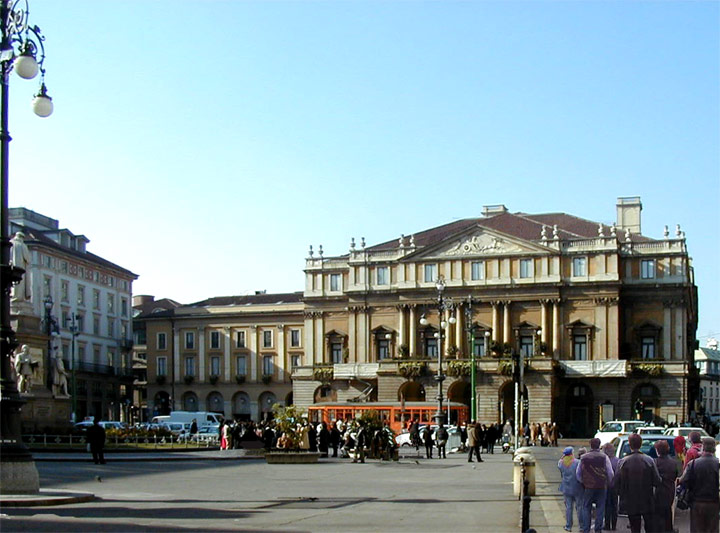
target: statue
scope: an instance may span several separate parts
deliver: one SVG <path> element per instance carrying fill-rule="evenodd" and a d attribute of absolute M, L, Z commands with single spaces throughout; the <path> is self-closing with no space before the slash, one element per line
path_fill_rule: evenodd
<path fill-rule="evenodd" d="M 32 384 L 33 368 L 33 362 L 27 345 L 23 345 L 20 350 L 15 355 L 14 364 L 18 390 L 21 393 L 29 393 Z"/>
<path fill-rule="evenodd" d="M 32 258 L 30 251 L 24 241 L 25 236 L 23 232 L 17 232 L 11 240 L 12 247 L 11 254 L 11 262 L 13 266 L 25 270 L 21 281 L 15 284 L 12 290 L 12 302 L 28 301 L 31 299 L 31 285 L 29 282 L 29 277 L 28 266 L 31 264 Z"/>
<path fill-rule="evenodd" d="M 52 378 L 53 396 L 57 398 L 60 397 L 69 397 L 67 377 L 68 373 L 64 366 L 64 362 L 59 353 L 54 358 L 52 373 Z"/>

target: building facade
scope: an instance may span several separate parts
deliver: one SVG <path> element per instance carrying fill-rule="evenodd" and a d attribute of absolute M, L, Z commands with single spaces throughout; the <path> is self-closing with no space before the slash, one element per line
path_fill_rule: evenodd
<path fill-rule="evenodd" d="M 88 238 L 59 227 L 58 221 L 25 208 L 11 208 L 9 212 L 10 234 L 22 237 L 29 253 L 22 296 L 15 287 L 11 304 L 11 316 L 20 346 L 27 345 L 32 361 L 31 387 L 23 396 L 27 402 L 22 411 L 23 432 L 68 428 L 73 418 L 80 420 L 91 415 L 113 420 L 126 420 L 132 400 L 132 375 L 131 371 L 132 325 L 131 306 L 132 284 L 138 275 L 87 250 Z M 22 247 L 14 238 L 13 247 Z"/>
<path fill-rule="evenodd" d="M 720 422 L 720 352 L 718 349 L 718 343 L 716 339 L 709 339 L 706 347 L 698 348 L 695 352 L 695 363 L 699 376 L 699 391 L 696 408 L 699 414 L 714 422 Z"/>
<path fill-rule="evenodd" d="M 305 363 L 304 326 L 302 293 L 272 294 L 259 293 L 255 295 L 213 298 L 167 311 L 141 315 L 137 318 L 145 323 L 147 355 L 148 399 L 150 416 L 168 414 L 170 410 L 209 411 L 221 413 L 227 418 L 257 421 L 271 417 L 273 404 L 292 404 L 291 370 Z"/>
<path fill-rule="evenodd" d="M 439 322 L 452 323 L 444 331 L 445 379 L 442 394 L 451 401 L 469 404 L 473 393 L 477 400 L 477 418 L 483 422 L 499 422 L 514 417 L 514 392 L 509 355 L 521 353 L 526 361 L 524 373 L 525 401 L 524 420 L 532 422 L 557 421 L 566 437 L 590 435 L 602 420 L 642 417 L 660 423 L 681 423 L 690 416 L 697 386 L 690 374 L 697 321 L 696 289 L 684 234 L 678 226 L 672 236 L 666 226 L 663 238 L 655 240 L 641 234 L 641 198 L 618 198 L 616 223 L 609 226 L 562 213 L 537 214 L 511 213 L 503 206 L 486 206 L 482 217 L 462 220 L 373 246 L 351 242 L 348 254 L 330 257 L 310 251 L 305 267 L 306 283 L 304 294 L 306 365 L 293 371 L 294 402 L 302 407 L 321 402 L 368 401 L 372 402 L 435 401 Z M 445 283 L 444 297 L 453 303 L 438 317 L 436 281 L 442 276 Z M 476 356 L 477 380 L 474 392 L 466 375 L 472 349 Z"/>

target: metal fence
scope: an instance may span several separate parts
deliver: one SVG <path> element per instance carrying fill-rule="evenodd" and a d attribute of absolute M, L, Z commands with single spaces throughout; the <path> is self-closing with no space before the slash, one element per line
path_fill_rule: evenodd
<path fill-rule="evenodd" d="M 199 441 L 183 435 L 160 436 L 154 435 L 137 436 L 107 435 L 105 449 L 112 449 L 180 449 L 214 448 L 218 446 L 217 440 L 213 438 Z M 23 435 L 23 442 L 29 447 L 35 449 L 72 449 L 85 450 L 87 446 L 85 435 L 29 434 L 31 435 Z"/>

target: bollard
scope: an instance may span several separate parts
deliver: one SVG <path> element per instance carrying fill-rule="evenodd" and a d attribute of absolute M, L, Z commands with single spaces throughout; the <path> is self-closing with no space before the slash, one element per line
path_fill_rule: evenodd
<path fill-rule="evenodd" d="M 524 494 L 522 502 L 522 523 L 521 528 L 522 532 L 528 532 L 530 525 L 529 526 L 530 519 L 530 504 L 532 500 L 528 493 L 529 491 L 529 480 L 525 479 L 523 481 L 523 494 Z"/>

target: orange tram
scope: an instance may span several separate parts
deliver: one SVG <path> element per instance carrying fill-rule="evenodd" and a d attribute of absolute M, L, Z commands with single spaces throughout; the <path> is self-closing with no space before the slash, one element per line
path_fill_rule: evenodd
<path fill-rule="evenodd" d="M 367 411 L 376 411 L 382 421 L 388 422 L 391 429 L 396 433 L 400 433 L 403 429 L 407 429 L 411 421 L 417 419 L 421 425 L 435 424 L 434 416 L 437 411 L 437 404 L 426 402 L 376 402 L 362 403 L 340 402 L 324 402 L 314 404 L 308 407 L 308 419 L 314 423 L 325 422 L 330 424 L 337 420 L 345 420 L 357 418 Z M 451 425 L 463 424 L 469 422 L 469 407 L 465 404 L 454 402 L 445 402 L 442 409 L 445 414 L 446 424 Z"/>

